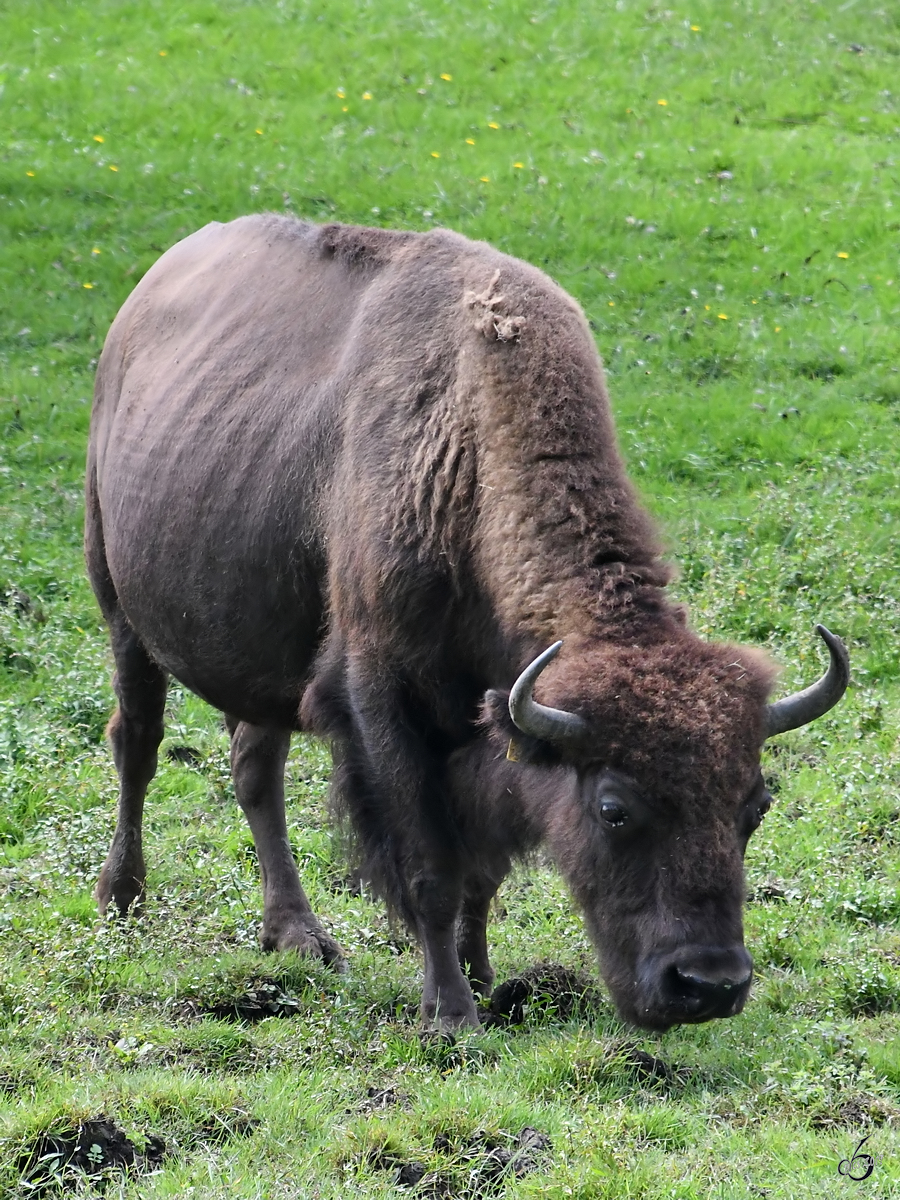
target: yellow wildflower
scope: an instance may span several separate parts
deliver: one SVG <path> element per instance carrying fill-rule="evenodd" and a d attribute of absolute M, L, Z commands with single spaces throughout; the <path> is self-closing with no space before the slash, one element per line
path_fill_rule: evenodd
<path fill-rule="evenodd" d="M 448 74 L 441 74 L 440 78 L 445 81 L 452 81 L 452 75 Z"/>
<path fill-rule="evenodd" d="M 613 307 L 615 306 L 615 302 L 611 301 L 609 301 L 608 304 L 608 306 Z"/>
<path fill-rule="evenodd" d="M 514 168 L 520 169 L 524 167 L 524 164 L 521 162 L 516 162 L 513 164 Z"/>
<path fill-rule="evenodd" d="M 336 90 L 336 96 L 341 99 L 346 98 L 345 88 L 341 87 Z"/>
<path fill-rule="evenodd" d="M 26 174 L 29 177 L 33 177 L 35 176 L 35 172 L 31 171 L 27 171 Z"/>
<path fill-rule="evenodd" d="M 159 51 L 159 56 L 164 57 L 166 57 L 168 52 L 164 50 Z"/>
<path fill-rule="evenodd" d="M 466 144 L 471 145 L 475 145 L 475 140 L 471 138 L 467 138 L 466 140 Z"/>
<path fill-rule="evenodd" d="M 88 289 L 93 289 L 94 284 L 87 282 L 83 284 L 83 288 Z"/>
<path fill-rule="evenodd" d="M 499 124 L 495 122 L 488 122 L 488 128 L 496 130 L 500 128 Z"/>
<path fill-rule="evenodd" d="M 481 182 L 486 183 L 490 182 L 490 181 L 489 177 L 485 176 L 483 176 L 479 178 Z"/>
<path fill-rule="evenodd" d="M 256 128 L 254 132 L 258 135 L 262 135 L 264 131 L 260 128 Z"/>
<path fill-rule="evenodd" d="M 723 314 L 719 313 L 721 314 L 718 314 L 718 319 L 725 321 L 729 319 L 727 315 Z"/>
<path fill-rule="evenodd" d="M 93 140 L 98 143 L 104 143 L 105 139 L 103 135 L 94 135 Z"/>
<path fill-rule="evenodd" d="M 439 158 L 440 156 L 439 152 L 431 152 L 431 157 L 435 158 Z"/>
<path fill-rule="evenodd" d="M 114 172 L 118 172 L 118 167 L 114 165 L 110 165 L 109 169 Z"/>
<path fill-rule="evenodd" d="M 837 257 L 841 259 L 848 259 L 850 255 L 846 252 L 837 252 Z"/>
<path fill-rule="evenodd" d="M 667 106 L 667 100 L 663 99 L 658 99 L 657 104 L 661 106 Z"/>
<path fill-rule="evenodd" d="M 99 255 L 101 254 L 101 250 L 99 248 L 95 247 L 91 250 L 91 255 Z"/>
<path fill-rule="evenodd" d="M 369 92 L 364 92 L 362 95 L 362 99 L 367 101 L 372 99 L 372 94 Z"/>
<path fill-rule="evenodd" d="M 701 30 L 701 27 L 698 25 L 691 25 L 690 27 L 691 31 L 697 32 Z"/>
<path fill-rule="evenodd" d="M 774 326 L 775 330 L 776 333 L 780 332 L 782 327 L 778 326 Z"/>

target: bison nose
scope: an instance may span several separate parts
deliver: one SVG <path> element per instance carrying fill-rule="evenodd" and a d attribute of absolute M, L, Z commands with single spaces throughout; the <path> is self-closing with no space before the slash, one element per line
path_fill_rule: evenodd
<path fill-rule="evenodd" d="M 752 960 L 742 945 L 728 949 L 707 947 L 686 948 L 675 954 L 664 970 L 664 988 L 667 1000 L 673 1011 L 681 1010 L 685 1015 L 680 1019 L 695 1022 L 731 1015 L 743 1008 L 752 976 Z"/>

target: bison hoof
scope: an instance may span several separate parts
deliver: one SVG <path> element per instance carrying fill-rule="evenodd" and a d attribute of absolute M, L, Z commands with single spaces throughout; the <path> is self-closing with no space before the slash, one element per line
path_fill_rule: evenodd
<path fill-rule="evenodd" d="M 102 872 L 94 893 L 100 914 L 105 916 L 111 904 L 119 916 L 138 915 L 142 909 L 145 896 L 143 881 L 131 876 L 113 883 Z"/>
<path fill-rule="evenodd" d="M 474 1001 L 470 995 L 467 1002 L 463 1000 L 457 1004 L 437 1004 L 432 1001 L 423 1000 L 420 1010 L 420 1017 L 423 1028 L 427 1031 L 442 1033 L 451 1033 L 482 1029 Z"/>
<path fill-rule="evenodd" d="M 264 923 L 260 933 L 260 943 L 264 951 L 294 951 L 305 956 L 322 959 L 325 963 L 340 973 L 347 971 L 346 963 L 341 947 L 316 923 L 312 922 L 308 919 L 281 925 L 276 929 L 269 927 Z"/>

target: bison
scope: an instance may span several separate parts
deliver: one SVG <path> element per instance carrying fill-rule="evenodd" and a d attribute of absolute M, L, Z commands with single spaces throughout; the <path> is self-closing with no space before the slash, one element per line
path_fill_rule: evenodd
<path fill-rule="evenodd" d="M 362 870 L 419 939 L 424 953 L 423 1020 L 444 1028 L 478 1026 L 475 998 L 493 982 L 485 934 L 490 902 L 514 858 L 545 842 L 584 912 L 606 983 L 623 1018 L 656 1029 L 738 1013 L 746 1001 L 753 967 L 742 938 L 742 861 L 747 842 L 770 803 L 759 767 L 765 737 L 805 724 L 838 703 L 848 681 L 843 643 L 820 627 L 832 661 L 817 685 L 768 705 L 775 670 L 760 651 L 700 640 L 665 590 L 670 577 L 653 526 L 627 479 L 617 447 L 599 355 L 578 305 L 538 269 L 449 231 L 394 232 L 259 215 L 207 226 L 170 249 L 144 277 L 113 322 L 98 367 L 87 471 L 86 555 L 90 578 L 111 635 L 118 706 L 108 729 L 121 785 L 116 832 L 97 886 L 98 905 L 126 912 L 145 892 L 140 816 L 161 739 L 169 674 L 226 714 L 235 790 L 257 847 L 263 890 L 262 945 L 341 962 L 341 951 L 310 909 L 291 853 L 284 811 L 283 770 L 292 731 L 314 732 L 332 745 L 334 794 L 355 832 Z"/>

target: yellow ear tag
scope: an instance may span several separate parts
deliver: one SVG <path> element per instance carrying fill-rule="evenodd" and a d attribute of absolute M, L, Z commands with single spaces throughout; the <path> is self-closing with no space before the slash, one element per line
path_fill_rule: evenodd
<path fill-rule="evenodd" d="M 514 739 L 510 739 L 506 754 L 506 760 L 513 762 L 519 762 L 519 753 L 518 748 Z"/>

